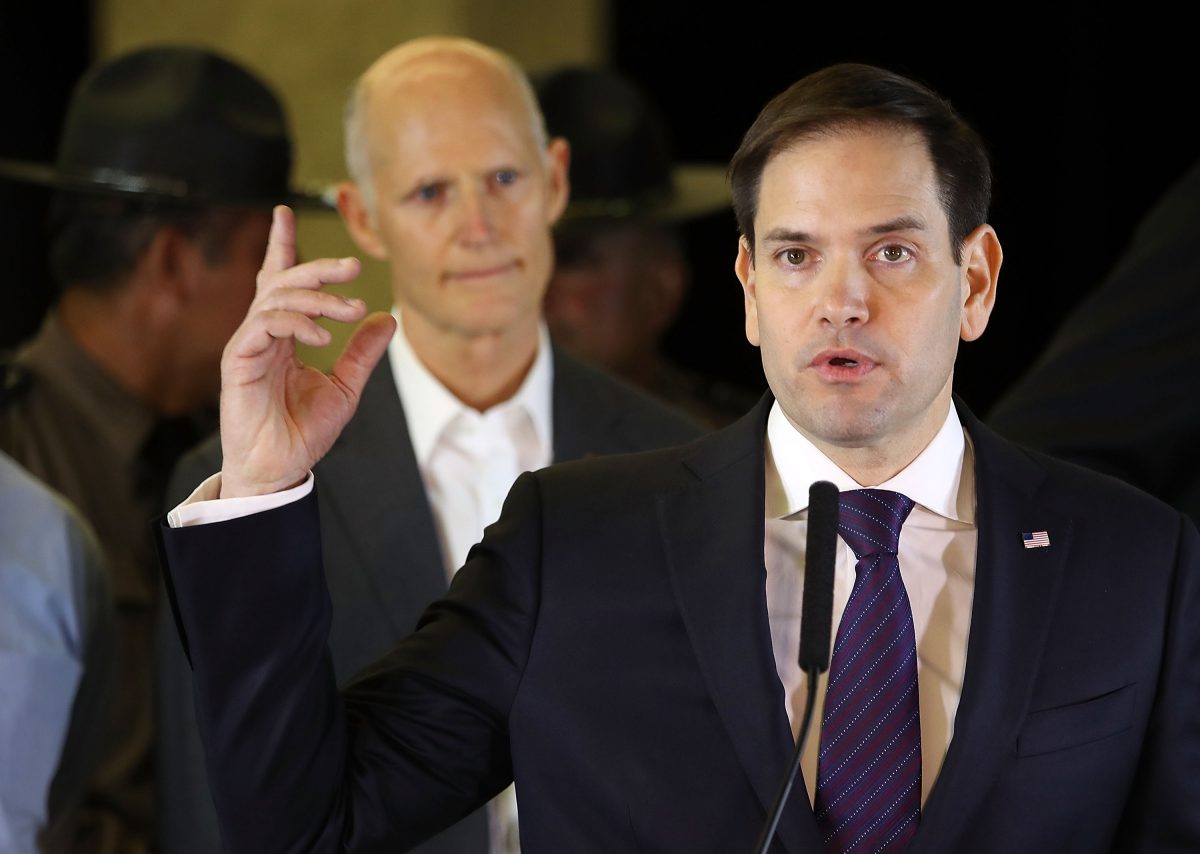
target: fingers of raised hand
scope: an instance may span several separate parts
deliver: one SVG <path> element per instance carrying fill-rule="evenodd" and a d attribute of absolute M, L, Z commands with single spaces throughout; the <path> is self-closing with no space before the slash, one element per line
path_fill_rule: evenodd
<path fill-rule="evenodd" d="M 296 233 L 294 213 L 288 206 L 276 205 L 272 212 L 272 222 L 268 237 L 268 243 L 262 267 L 263 272 L 272 272 L 287 269 L 295 264 L 296 254 Z"/>
<path fill-rule="evenodd" d="M 329 258 L 320 258 L 297 265 L 279 269 L 269 269 L 264 265 L 257 275 L 256 285 L 258 294 L 284 288 L 315 290 L 329 284 L 337 284 L 352 281 L 360 273 L 360 264 L 357 259 L 350 257 L 337 259 Z"/>
<path fill-rule="evenodd" d="M 356 322 L 366 314 L 367 306 L 362 300 L 319 291 L 291 288 L 278 288 L 259 295 L 242 326 L 229 342 L 240 355 L 250 355 L 263 351 L 276 339 L 293 339 L 309 346 L 322 346 L 329 343 L 332 335 L 315 321 L 322 317 L 341 322 Z"/>

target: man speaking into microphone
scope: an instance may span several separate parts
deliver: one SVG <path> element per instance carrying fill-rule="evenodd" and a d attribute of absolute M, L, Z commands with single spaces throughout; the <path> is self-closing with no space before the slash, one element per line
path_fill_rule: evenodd
<path fill-rule="evenodd" d="M 872 66 L 842 63 L 806 76 L 768 103 L 745 136 L 728 170 L 740 232 L 734 268 L 745 292 L 746 336 L 760 349 L 770 392 L 734 425 L 674 449 L 561 464 L 523 475 L 442 599 L 390 654 L 337 691 L 323 645 L 330 620 L 310 470 L 336 437 L 393 328 L 389 316 L 367 317 L 328 377 L 297 362 L 294 344 L 327 341 L 314 316 L 357 323 L 366 308 L 320 289 L 357 273 L 355 261 L 323 259 L 295 265 L 291 214 L 278 210 L 255 303 L 224 353 L 222 407 L 223 466 L 159 530 L 181 633 L 194 670 L 197 710 L 225 846 L 230 852 L 404 850 L 516 782 L 523 852 L 751 852 L 790 767 L 810 678 L 797 661 L 810 484 L 829 480 L 838 490 L 829 668 L 814 692 L 820 709 L 800 767 L 808 797 L 788 798 L 767 844 L 772 852 L 1083 852 L 1197 850 L 1200 838 L 1200 537 L 1188 518 L 1129 486 L 1013 445 L 987 430 L 952 393 L 957 346 L 982 335 L 995 302 L 1002 250 L 988 219 L 991 174 L 984 144 L 945 100 L 918 82 Z"/>

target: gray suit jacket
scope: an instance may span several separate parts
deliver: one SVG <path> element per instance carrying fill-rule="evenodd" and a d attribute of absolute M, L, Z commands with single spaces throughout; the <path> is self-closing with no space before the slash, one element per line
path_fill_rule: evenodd
<path fill-rule="evenodd" d="M 321 508 L 322 549 L 334 614 L 329 643 L 336 677 L 341 683 L 413 630 L 424 607 L 445 592 L 447 583 L 432 514 L 425 492 L 390 367 L 385 357 L 368 381 L 357 411 L 330 452 L 315 467 L 316 491 Z M 174 626 L 166 595 L 162 597 L 157 636 L 158 763 L 160 836 L 162 854 L 213 854 L 221 849 L 192 702 L 191 674 Z M 554 462 L 680 444 L 701 434 L 701 427 L 638 390 L 555 350 L 553 386 Z M 481 809 L 414 850 L 423 854 L 485 854 L 488 845 L 485 811 Z M 204 479 L 221 468 L 219 437 L 214 436 L 179 462 L 168 491 L 168 508 L 180 503 Z"/>

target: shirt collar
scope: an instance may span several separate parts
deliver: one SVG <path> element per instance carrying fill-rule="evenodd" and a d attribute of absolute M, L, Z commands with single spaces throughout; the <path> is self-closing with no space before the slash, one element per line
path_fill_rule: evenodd
<path fill-rule="evenodd" d="M 952 400 L 945 420 L 935 437 L 910 464 L 877 488 L 899 491 L 908 496 L 918 505 L 941 517 L 968 524 L 974 524 L 973 455 L 955 406 Z M 769 518 L 783 518 L 807 509 L 809 484 L 819 480 L 831 481 L 842 491 L 862 487 L 790 424 L 776 400 L 769 413 L 767 429 L 766 513 Z"/>
<path fill-rule="evenodd" d="M 389 342 L 388 357 L 405 415 L 416 458 L 421 463 L 427 462 L 434 448 L 448 426 L 463 413 L 473 411 L 444 386 L 428 369 L 413 350 L 404 333 L 399 307 L 393 307 L 392 312 L 397 321 L 397 330 Z M 552 448 L 552 387 L 553 371 L 549 333 L 543 321 L 539 326 L 538 348 L 534 361 L 524 380 L 512 398 L 494 407 L 490 411 L 506 408 L 522 408 L 530 419 L 541 448 L 545 450 Z"/>

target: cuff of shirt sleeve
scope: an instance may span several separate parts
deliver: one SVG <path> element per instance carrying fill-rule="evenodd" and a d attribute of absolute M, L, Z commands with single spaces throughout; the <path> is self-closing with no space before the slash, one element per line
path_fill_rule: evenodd
<path fill-rule="evenodd" d="M 167 514 L 168 524 L 173 528 L 185 527 L 229 520 L 277 508 L 305 497 L 311 492 L 315 481 L 311 470 L 302 483 L 294 487 L 271 494 L 220 499 L 221 477 L 219 472 L 209 477 L 196 488 L 191 495 Z"/>

